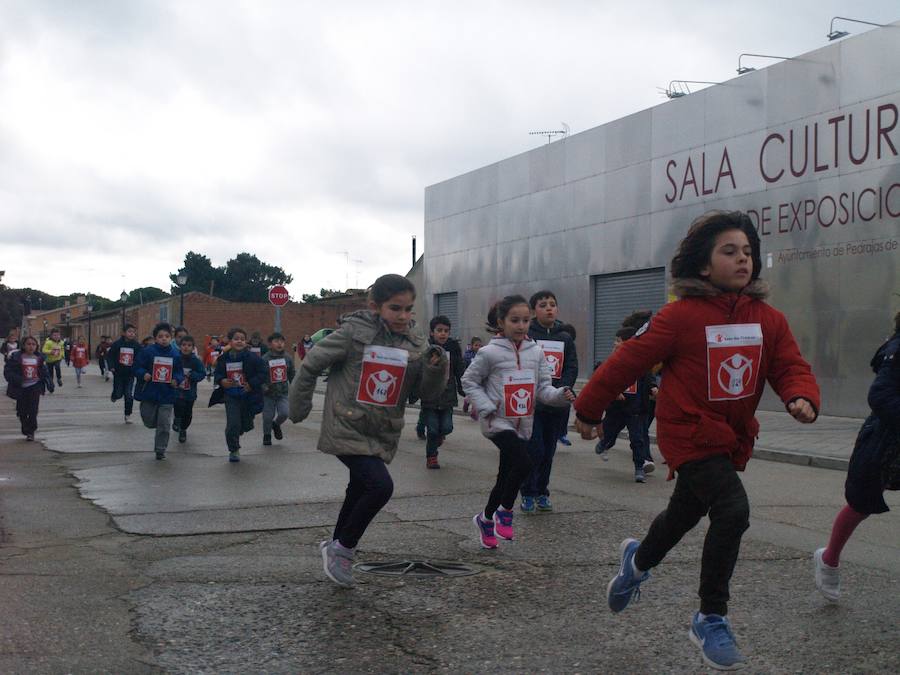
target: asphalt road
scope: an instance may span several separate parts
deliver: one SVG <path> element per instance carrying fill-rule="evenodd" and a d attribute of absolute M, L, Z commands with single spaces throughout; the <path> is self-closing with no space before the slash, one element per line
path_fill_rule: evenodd
<path fill-rule="evenodd" d="M 645 485 L 634 484 L 625 442 L 602 463 L 586 441 L 559 450 L 552 479 L 554 513 L 517 518 L 517 540 L 489 553 L 480 549 L 470 519 L 483 505 L 496 471 L 496 452 L 468 419 L 456 417 L 456 430 L 441 450 L 441 471 L 426 471 L 423 445 L 408 426 L 392 469 L 395 495 L 361 542 L 357 560 L 442 559 L 473 563 L 482 573 L 458 579 L 387 579 L 361 575 L 354 590 L 338 589 L 323 576 L 316 543 L 330 534 L 346 484 L 346 470 L 338 461 L 315 450 L 321 403 L 307 423 L 286 427 L 285 441 L 263 449 L 259 429 L 244 437 L 241 464 L 228 464 L 224 440 L 224 410 L 202 408 L 209 391 L 204 385 L 187 444 L 180 445 L 173 434 L 167 461 L 154 461 L 151 430 L 122 423 L 121 406 L 108 402 L 108 385 L 92 374 L 80 390 L 69 375 L 63 389 L 43 399 L 37 438 L 47 447 L 22 441 L 9 399 L 0 402 L 0 555 L 0 672 L 614 672 L 696 672 L 703 669 L 698 651 L 686 640 L 690 615 L 694 610 L 704 523 L 686 537 L 644 587 L 642 601 L 616 616 L 605 605 L 605 585 L 617 566 L 617 545 L 625 536 L 641 536 L 672 490 L 660 468 Z M 889 492 L 893 512 L 864 522 L 842 557 L 845 595 L 837 606 L 826 603 L 813 587 L 811 552 L 826 541 L 833 516 L 843 503 L 841 471 L 755 460 L 743 477 L 752 503 L 752 518 L 732 585 L 731 618 L 752 672 L 895 672 L 899 671 L 900 498 Z"/>

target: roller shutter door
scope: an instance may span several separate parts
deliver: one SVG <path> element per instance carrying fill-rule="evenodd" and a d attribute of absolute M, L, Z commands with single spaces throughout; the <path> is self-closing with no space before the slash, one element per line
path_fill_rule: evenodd
<path fill-rule="evenodd" d="M 650 309 L 655 313 L 667 302 L 665 268 L 654 268 L 646 270 L 597 276 L 592 277 L 593 310 L 593 363 L 607 358 L 611 352 L 616 331 L 620 328 L 622 320 L 635 310 Z"/>
<path fill-rule="evenodd" d="M 435 316 L 440 315 L 446 316 L 451 321 L 451 337 L 458 338 L 459 332 L 458 294 L 455 292 L 435 294 Z M 427 330 L 427 324 L 423 327 Z"/>

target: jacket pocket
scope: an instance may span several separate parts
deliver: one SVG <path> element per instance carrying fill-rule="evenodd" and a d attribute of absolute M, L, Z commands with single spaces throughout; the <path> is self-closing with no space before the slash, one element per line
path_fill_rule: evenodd
<path fill-rule="evenodd" d="M 335 422 L 335 434 L 345 438 L 356 438 L 367 435 L 368 431 L 367 415 L 365 411 L 355 406 L 348 405 L 340 401 L 336 400 L 333 405 L 333 409 Z"/>

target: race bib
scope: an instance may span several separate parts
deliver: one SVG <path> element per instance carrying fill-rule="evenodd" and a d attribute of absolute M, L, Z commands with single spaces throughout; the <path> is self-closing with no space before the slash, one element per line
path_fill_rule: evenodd
<path fill-rule="evenodd" d="M 37 357 L 33 357 L 23 356 L 21 360 L 22 374 L 25 385 L 33 384 L 39 380 L 39 362 Z"/>
<path fill-rule="evenodd" d="M 287 366 L 286 359 L 282 358 L 272 359 L 269 362 L 269 375 L 271 383 L 279 383 L 287 381 Z"/>
<path fill-rule="evenodd" d="M 86 359 L 86 348 L 80 347 L 74 347 L 74 354 L 73 359 L 80 361 Z"/>
<path fill-rule="evenodd" d="M 155 356 L 153 360 L 152 369 L 152 382 L 157 383 L 163 383 L 167 384 L 172 381 L 173 371 L 173 357 L 168 357 Z"/>
<path fill-rule="evenodd" d="M 190 368 L 184 368 L 183 371 L 183 379 L 180 388 L 183 390 L 190 390 L 191 386 L 191 372 L 192 372 Z"/>
<path fill-rule="evenodd" d="M 125 366 L 132 366 L 134 362 L 134 349 L 129 347 L 121 347 L 119 352 L 118 363 Z"/>
<path fill-rule="evenodd" d="M 360 403 L 388 407 L 392 407 L 398 405 L 408 362 L 408 352 L 402 349 L 379 346 L 369 345 L 364 348 L 362 366 L 356 400 Z"/>
<path fill-rule="evenodd" d="M 504 418 L 519 418 L 532 416 L 534 410 L 535 378 L 533 371 L 514 370 L 503 373 Z"/>
<path fill-rule="evenodd" d="M 220 352 L 216 351 L 214 351 L 210 353 L 210 362 L 214 367 L 220 355 Z"/>
<path fill-rule="evenodd" d="M 259 347 L 250 347 L 249 351 L 257 355 L 261 355 L 261 348 Z"/>
<path fill-rule="evenodd" d="M 231 362 L 226 364 L 226 373 L 227 379 L 238 385 L 243 386 L 245 382 L 243 373 L 242 362 Z"/>
<path fill-rule="evenodd" d="M 625 390 L 624 391 L 623 393 L 627 395 L 636 395 L 638 392 L 638 384 L 639 383 L 635 382 Z"/>
<path fill-rule="evenodd" d="M 565 345 L 563 341 L 540 340 L 536 340 L 543 350 L 546 359 L 552 370 L 552 378 L 557 379 L 561 378 L 564 364 L 564 349 Z"/>
<path fill-rule="evenodd" d="M 752 396 L 756 389 L 762 353 L 763 338 L 760 323 L 752 324 L 736 324 L 706 327 L 708 372 L 708 393 L 710 401 L 736 400 Z"/>
<path fill-rule="evenodd" d="M 57 358 L 60 354 L 60 348 L 58 347 L 53 347 L 51 350 L 51 355 Z"/>

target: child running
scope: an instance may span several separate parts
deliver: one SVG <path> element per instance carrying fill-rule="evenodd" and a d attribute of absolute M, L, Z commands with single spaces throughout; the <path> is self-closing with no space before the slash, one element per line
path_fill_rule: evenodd
<path fill-rule="evenodd" d="M 878 348 L 870 364 L 876 375 L 867 395 L 872 412 L 862 426 L 852 453 L 845 483 L 845 496 L 847 503 L 836 516 L 827 547 L 816 550 L 814 556 L 815 585 L 825 598 L 835 603 L 841 594 L 839 559 L 842 550 L 858 525 L 870 515 L 884 513 L 889 510 L 883 495 L 884 490 L 900 490 L 900 312 L 894 318 L 894 335 Z"/>
<path fill-rule="evenodd" d="M 226 424 L 225 435 L 229 456 L 229 462 L 236 463 L 240 461 L 240 436 L 254 428 L 254 416 L 263 410 L 262 389 L 267 380 L 267 373 L 262 359 L 248 349 L 247 334 L 242 328 L 233 328 L 228 332 L 229 348 L 218 358 L 214 377 L 217 385 L 210 400 L 210 406 L 224 401 L 226 413 Z"/>
<path fill-rule="evenodd" d="M 109 337 L 104 335 L 105 336 L 101 336 L 100 342 L 95 351 L 95 356 L 97 360 L 101 376 L 104 378 L 104 381 L 108 381 L 110 376 L 107 366 L 107 355 L 111 343 Z"/>
<path fill-rule="evenodd" d="M 708 513 L 710 520 L 702 555 L 699 592 L 700 609 L 691 619 L 690 640 L 701 649 L 705 664 L 723 670 L 741 668 L 747 661 L 738 649 L 726 615 L 730 580 L 737 560 L 742 535 L 749 526 L 749 502 L 737 472 L 745 470 L 759 427 L 754 415 L 767 380 L 795 419 L 803 423 L 814 422 L 819 408 L 819 388 L 808 364 L 803 360 L 784 315 L 764 302 L 768 286 L 758 278 L 761 268 L 759 237 L 746 213 L 714 210 L 695 219 L 671 263 L 673 290 L 680 300 L 665 306 L 595 372 L 575 403 L 578 430 L 586 441 L 595 438 L 605 409 L 623 390 L 661 361 L 665 364 L 657 402 L 658 445 L 677 481 L 667 508 L 655 518 L 643 541 L 625 539 L 620 546 L 621 568 L 608 585 L 607 600 L 613 613 L 624 610 L 669 551 Z"/>
<path fill-rule="evenodd" d="M 136 360 L 134 373 L 138 383 L 133 397 L 140 402 L 140 412 L 143 423 L 147 428 L 155 429 L 154 446 L 156 460 L 164 460 L 168 444 L 173 415 L 173 409 L 183 377 L 181 358 L 175 347 L 171 344 L 173 332 L 171 325 L 167 323 L 159 323 L 153 328 L 152 335 L 155 342 L 141 350 Z"/>
<path fill-rule="evenodd" d="M 37 429 L 37 418 L 41 396 L 48 390 L 53 391 L 53 381 L 45 365 L 44 357 L 38 351 L 38 341 L 32 336 L 26 336 L 21 342 L 21 350 L 16 350 L 9 354 L 4 366 L 4 376 L 8 383 L 7 396 L 16 400 L 16 414 L 20 421 L 21 431 L 28 441 L 34 441 L 34 435 Z"/>
<path fill-rule="evenodd" d="M 203 364 L 195 352 L 195 341 L 192 336 L 185 334 L 180 340 L 178 348 L 180 355 L 183 378 L 179 388 L 173 411 L 174 417 L 172 430 L 179 432 L 178 443 L 184 443 L 187 439 L 187 429 L 191 426 L 193 406 L 197 398 L 197 383 L 203 380 L 206 375 L 206 370 Z"/>
<path fill-rule="evenodd" d="M 535 401 L 559 408 L 567 406 L 576 398 L 569 387 L 554 388 L 552 384 L 552 370 L 540 346 L 528 337 L 531 309 L 525 298 L 519 295 L 510 295 L 497 302 L 488 313 L 488 326 L 500 333 L 480 350 L 462 377 L 463 389 L 475 407 L 481 420 L 482 433 L 500 450 L 498 475 L 484 510 L 473 517 L 482 548 L 495 549 L 498 545 L 497 537 L 506 540 L 513 540 L 513 509 L 520 486 L 533 468 L 528 448 L 532 432 Z"/>
<path fill-rule="evenodd" d="M 446 353 L 449 360 L 449 367 L 445 388 L 435 396 L 422 398 L 420 418 L 426 433 L 426 468 L 431 469 L 440 469 L 438 457 L 439 449 L 447 436 L 453 432 L 453 410 L 458 402 L 457 394 L 461 392 L 460 378 L 464 370 L 461 350 L 457 341 L 450 337 L 451 326 L 449 318 L 439 314 L 430 321 L 430 343 L 441 347 Z"/>
<path fill-rule="evenodd" d="M 77 389 L 82 387 L 81 381 L 83 373 L 85 373 L 90 361 L 86 339 L 84 336 L 79 336 L 75 344 L 72 345 L 70 352 L 71 363 L 75 370 Z"/>
<path fill-rule="evenodd" d="M 329 579 L 342 586 L 353 585 L 352 565 L 355 548 L 371 521 L 390 499 L 394 484 L 386 465 L 394 459 L 404 422 L 405 404 L 410 394 L 433 395 L 441 391 L 446 383 L 446 360 L 440 347 L 430 346 L 422 333 L 409 331 L 415 298 L 415 287 L 407 278 L 392 273 L 378 278 L 369 291 L 369 310 L 359 310 L 343 316 L 338 329 L 320 341 L 308 352 L 290 389 L 290 420 L 295 423 L 303 421 L 310 413 L 317 378 L 330 368 L 318 447 L 323 453 L 335 455 L 349 469 L 350 479 L 332 538 L 319 544 L 325 573 Z"/>
<path fill-rule="evenodd" d="M 59 329 L 52 329 L 49 337 L 45 341 L 41 351 L 44 355 L 45 363 L 52 379 L 55 374 L 58 387 L 62 387 L 63 384 L 61 376 L 61 363 L 64 357 L 65 345 L 60 333 Z"/>
<path fill-rule="evenodd" d="M 267 382 L 263 386 L 264 401 L 263 406 L 263 446 L 272 446 L 272 433 L 277 441 L 283 438 L 282 424 L 288 419 L 289 409 L 288 401 L 289 383 L 293 381 L 295 374 L 293 359 L 285 350 L 285 336 L 279 332 L 274 332 L 267 338 L 268 349 L 262 358 L 266 365 L 267 375 Z"/>
<path fill-rule="evenodd" d="M 113 388 L 110 401 L 115 402 L 124 397 L 124 421 L 126 425 L 131 423 L 130 417 L 133 411 L 133 398 L 134 376 L 133 371 L 135 360 L 141 349 L 140 345 L 136 340 L 136 327 L 131 324 L 125 324 L 122 331 L 122 335 L 111 345 L 107 353 L 107 364 L 113 375 Z"/>

